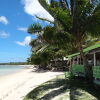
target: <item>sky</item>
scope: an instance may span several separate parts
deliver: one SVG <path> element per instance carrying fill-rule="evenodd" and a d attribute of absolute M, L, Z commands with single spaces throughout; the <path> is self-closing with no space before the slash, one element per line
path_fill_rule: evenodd
<path fill-rule="evenodd" d="M 0 0 L 0 63 L 3 62 L 21 62 L 26 61 L 26 59 L 30 56 L 31 52 L 30 53 L 31 47 L 30 48 L 29 43 L 31 40 L 36 38 L 36 36 L 35 35 L 31 35 L 27 33 L 27 29 L 31 24 L 39 22 L 42 26 L 48 25 L 48 23 L 46 22 L 41 21 L 34 16 L 36 15 L 40 17 L 45 18 L 46 18 L 52 21 L 54 20 L 52 16 L 39 4 L 38 0 Z"/>

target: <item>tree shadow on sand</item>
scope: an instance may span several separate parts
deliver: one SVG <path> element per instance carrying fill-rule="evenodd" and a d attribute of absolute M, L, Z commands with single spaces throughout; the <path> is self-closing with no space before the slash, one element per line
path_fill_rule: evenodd
<path fill-rule="evenodd" d="M 84 78 L 66 78 L 68 79 L 60 78 L 58 76 L 58 78 L 51 80 L 39 86 L 29 93 L 24 100 L 51 100 L 57 97 L 64 96 L 67 98 L 69 99 L 67 100 L 100 100 L 100 88 L 96 89 L 93 84 L 88 84 L 85 80 Z M 58 100 L 64 100 L 62 99 L 55 99 Z M 70 93 L 67 95 L 65 94 Z M 63 99 L 66 100 L 68 99 Z"/>
<path fill-rule="evenodd" d="M 49 71 L 48 70 L 38 69 L 34 69 L 30 72 L 40 73 L 44 73 Z"/>
<path fill-rule="evenodd" d="M 98 86 L 98 89 L 95 88 L 93 84 L 88 84 L 85 80 L 84 78 L 78 78 L 80 77 L 72 79 L 70 81 L 70 87 L 71 85 L 70 90 L 70 100 L 100 100 L 100 89 Z M 85 94 L 83 94 L 82 92 L 83 90 Z M 86 94 L 90 94 L 88 96 Z M 87 97 L 90 96 L 90 98 Z M 79 99 L 80 97 L 82 99 Z M 78 96 L 79 98 L 77 98 Z"/>
<path fill-rule="evenodd" d="M 41 68 L 32 68 L 34 69 L 30 72 L 41 73 L 50 72 L 48 71 L 52 72 L 65 72 L 63 71 L 51 70 L 49 70 Z"/>
<path fill-rule="evenodd" d="M 55 80 L 49 81 L 36 88 L 27 95 L 28 98 L 32 100 L 50 100 L 55 97 L 65 92 L 69 89 L 69 85 L 68 84 L 69 80 L 61 79 L 55 79 L 57 80 L 53 79 Z M 26 98 L 25 100 L 27 100 Z"/>

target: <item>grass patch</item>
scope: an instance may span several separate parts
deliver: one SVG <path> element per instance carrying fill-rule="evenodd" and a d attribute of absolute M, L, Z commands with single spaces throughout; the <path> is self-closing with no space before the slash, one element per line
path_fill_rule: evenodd
<path fill-rule="evenodd" d="M 44 83 L 44 84 L 41 85 L 36 88 L 27 95 L 24 99 L 25 100 L 100 100 L 100 89 L 96 90 L 92 84 L 87 84 L 85 80 L 82 78 L 75 78 L 71 79 L 69 76 L 65 79 L 64 75 L 60 75 L 62 76 L 58 76 L 54 79 Z"/>

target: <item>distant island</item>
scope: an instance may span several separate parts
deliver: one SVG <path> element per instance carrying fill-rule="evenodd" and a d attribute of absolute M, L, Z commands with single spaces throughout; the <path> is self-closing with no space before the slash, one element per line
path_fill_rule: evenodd
<path fill-rule="evenodd" d="M 7 63 L 0 63 L 0 65 L 27 65 L 29 63 L 25 62 L 11 62 Z"/>

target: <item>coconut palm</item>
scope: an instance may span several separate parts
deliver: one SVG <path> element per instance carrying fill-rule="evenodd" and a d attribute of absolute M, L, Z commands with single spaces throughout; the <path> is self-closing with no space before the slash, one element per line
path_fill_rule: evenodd
<path fill-rule="evenodd" d="M 55 26 L 56 25 L 52 26 L 52 24 L 50 27 L 50 25 L 43 28 L 42 27 L 41 25 L 36 23 L 37 24 L 33 24 L 28 28 L 28 32 L 31 34 L 36 34 L 37 36 L 37 38 L 32 40 L 30 43 L 30 46 L 32 46 L 32 53 L 30 58 L 29 59 L 30 62 L 43 67 L 44 68 L 46 68 L 47 64 L 51 61 L 50 60 L 56 59 L 54 58 L 59 58 L 63 59 L 62 58 L 66 53 L 67 55 L 68 50 L 71 50 L 67 48 L 67 50 L 64 49 L 66 49 L 66 45 L 65 47 L 62 45 L 60 45 L 65 43 L 66 40 L 67 42 L 67 34 L 63 34 L 65 33 L 63 32 L 60 33 Z M 69 47 L 68 45 L 69 48 L 71 45 L 70 46 L 68 42 Z M 59 34 L 56 33 L 59 32 Z"/>
<path fill-rule="evenodd" d="M 62 33 L 67 33 L 67 40 L 69 35 L 70 36 L 74 38 L 71 38 L 72 42 L 73 44 L 74 42 L 74 46 L 79 49 L 80 53 L 83 58 L 84 64 L 85 65 L 86 61 L 86 59 L 83 52 L 83 45 L 88 35 L 97 36 L 97 37 L 100 36 L 100 28 L 99 30 L 100 26 L 100 0 L 60 0 L 60 2 L 56 2 L 56 4 L 54 0 L 51 3 L 51 5 L 47 4 L 45 0 L 39 0 L 40 4 L 52 15 L 55 21 L 54 22 L 54 26 L 55 24 L 56 28 L 58 31 L 57 33 L 59 34 L 59 32 Z M 89 74 L 88 67 L 85 66 L 85 68 L 86 75 L 90 80 L 91 76 L 89 78 L 88 76 L 92 74 L 90 72 Z M 61 36 L 62 40 L 64 39 Z M 60 26 L 60 30 L 59 28 Z M 66 44 L 66 41 L 65 42 Z"/>

